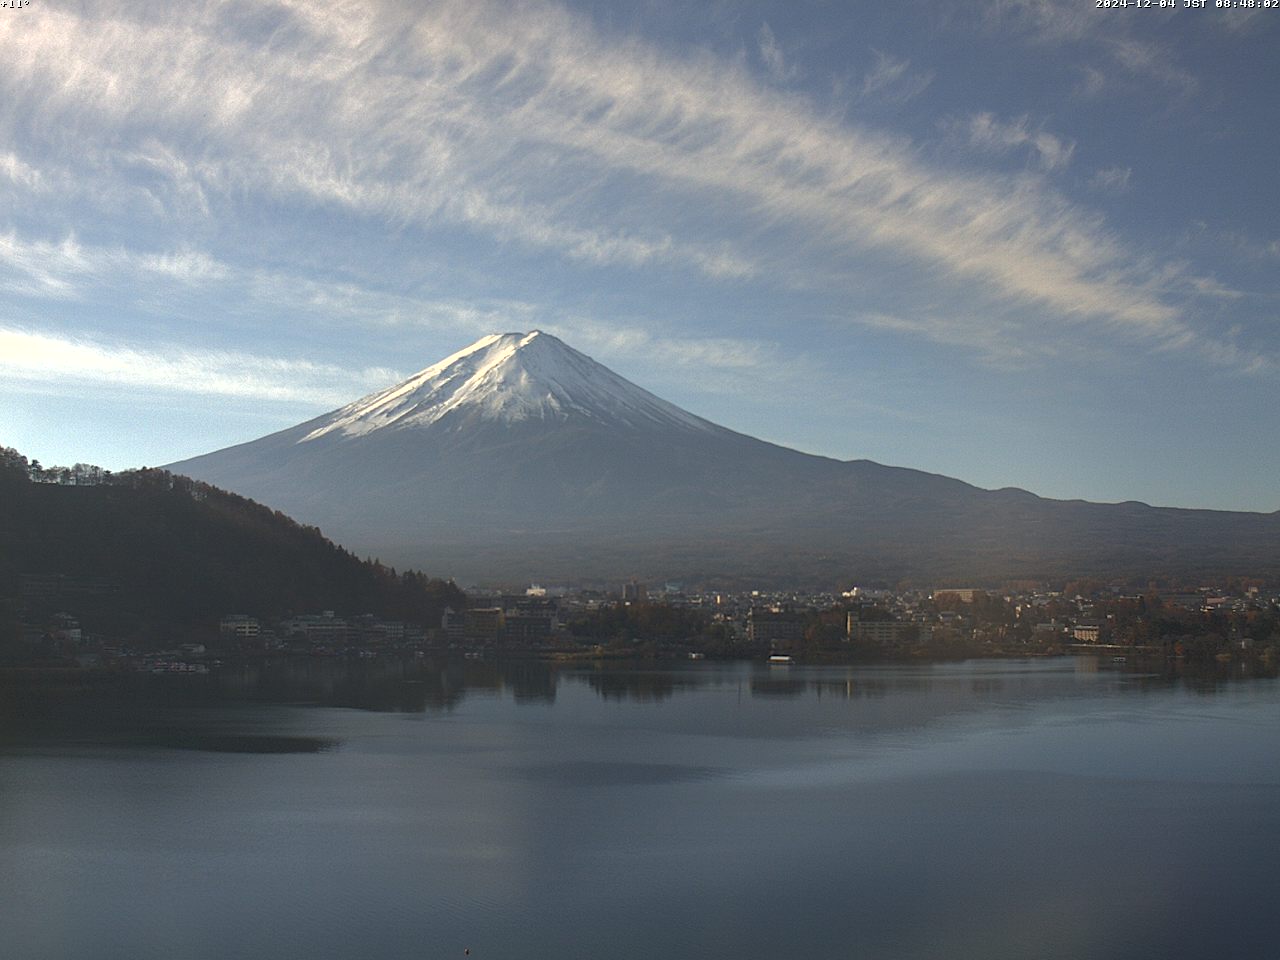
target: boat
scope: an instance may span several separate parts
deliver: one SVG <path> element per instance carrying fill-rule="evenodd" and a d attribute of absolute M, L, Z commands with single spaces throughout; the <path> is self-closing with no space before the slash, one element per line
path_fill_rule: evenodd
<path fill-rule="evenodd" d="M 775 665 L 784 665 L 794 663 L 793 657 L 782 654 L 774 654 L 769 657 L 768 662 Z"/>

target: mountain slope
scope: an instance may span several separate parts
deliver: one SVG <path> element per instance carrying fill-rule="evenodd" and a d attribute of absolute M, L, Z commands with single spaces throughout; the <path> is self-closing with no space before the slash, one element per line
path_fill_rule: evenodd
<path fill-rule="evenodd" d="M 954 479 L 863 461 L 842 462 L 773 445 L 712 424 L 648 393 L 548 334 L 491 335 L 397 385 L 305 423 L 258 440 L 171 465 L 171 469 L 246 494 L 320 526 L 353 549 L 444 574 L 475 578 L 666 576 L 693 577 L 932 579 L 1229 572 L 1254 573 L 1276 568 L 1280 516 L 1044 500 L 1020 490 L 984 491 Z"/>
<path fill-rule="evenodd" d="M 615 427 L 652 427 L 704 433 L 721 429 L 651 394 L 548 334 L 535 332 L 490 335 L 395 386 L 361 399 L 323 418 L 324 423 L 307 433 L 300 442 L 309 442 L 334 433 L 348 437 L 365 435 L 381 429 L 422 429 L 448 418 L 452 429 L 488 422 L 512 424 L 527 421 L 587 421 Z"/>

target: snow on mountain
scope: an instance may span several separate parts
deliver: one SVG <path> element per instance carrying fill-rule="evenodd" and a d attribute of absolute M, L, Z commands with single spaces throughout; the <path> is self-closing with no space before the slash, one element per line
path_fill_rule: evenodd
<path fill-rule="evenodd" d="M 491 334 L 398 384 L 356 401 L 334 412 L 297 442 L 304 443 L 332 434 L 353 438 L 388 428 L 421 428 L 438 422 L 452 414 L 457 419 L 513 423 L 530 420 L 548 421 L 582 419 L 615 426 L 675 427 L 687 431 L 711 432 L 721 429 L 638 387 L 550 334 L 535 330 L 528 333 Z"/>
<path fill-rule="evenodd" d="M 1280 516 L 1152 508 L 1144 505 L 1044 500 L 1022 490 L 981 490 L 958 480 L 865 461 L 840 462 L 767 443 L 698 418 L 636 386 L 546 333 L 490 335 L 395 386 L 277 433 L 170 465 L 173 470 L 253 498 L 320 528 L 352 550 L 441 574 L 474 578 L 744 577 L 754 582 L 834 582 L 835 578 L 960 581 L 1226 573 L 1256 576 L 1279 569 Z"/>

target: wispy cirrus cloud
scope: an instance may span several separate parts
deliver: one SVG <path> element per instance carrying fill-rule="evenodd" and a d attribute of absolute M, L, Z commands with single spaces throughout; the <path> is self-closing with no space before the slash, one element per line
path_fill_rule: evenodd
<path fill-rule="evenodd" d="M 216 283 L 224 293 L 235 290 L 254 313 L 321 316 L 331 323 L 362 329 L 390 327 L 479 335 L 508 330 L 547 329 L 586 349 L 599 350 L 610 362 L 668 369 L 698 368 L 705 384 L 717 393 L 755 390 L 762 378 L 780 381 L 796 373 L 796 361 L 779 360 L 777 344 L 729 337 L 689 337 L 653 332 L 637 317 L 622 326 L 509 299 L 432 298 L 393 293 L 349 282 L 296 275 L 223 263 L 198 250 L 141 253 L 83 244 L 71 236 L 57 243 L 26 238 L 12 232 L 0 235 L 0 257 L 10 276 L 0 273 L 0 289 L 59 299 L 86 300 L 101 296 L 103 283 L 148 289 L 158 281 L 199 290 Z M 335 365 L 223 351 L 139 348 L 104 332 L 88 336 L 40 333 L 27 329 L 0 329 L 0 371 L 14 379 L 47 384 L 70 381 L 242 398 L 321 403 L 348 402 L 353 391 L 383 387 L 401 375 L 381 366 L 345 374 Z M 172 309 L 171 301 L 140 305 L 164 313 Z"/>
<path fill-rule="evenodd" d="M 1129 188 L 1132 172 L 1131 167 L 1109 166 L 1096 171 L 1088 182 L 1091 189 L 1108 193 L 1125 193 Z"/>
<path fill-rule="evenodd" d="M 1192 277 L 1188 281 L 1191 288 L 1194 292 L 1202 296 L 1231 300 L 1237 300 L 1246 296 L 1243 292 L 1226 286 L 1212 277 Z"/>
<path fill-rule="evenodd" d="M 910 142 L 826 117 L 801 95 L 764 86 L 743 66 L 707 55 L 673 56 L 639 42 L 610 39 L 561 7 L 531 1 L 513 6 L 446 0 L 417 9 L 389 2 L 339 10 L 293 0 L 259 11 L 212 0 L 143 19 L 91 1 L 73 11 L 46 5 L 0 23 L 0 43 L 13 52 L 7 74 L 47 130 L 70 131 L 89 142 L 111 142 L 178 187 L 159 198 L 174 215 L 198 216 L 212 195 L 264 197 L 323 216 L 335 212 L 423 229 L 460 228 L 484 238 L 603 268 L 680 270 L 709 280 L 785 284 L 804 258 L 808 282 L 837 298 L 859 291 L 863 255 L 885 256 L 915 268 L 917 281 L 963 290 L 972 301 L 1037 308 L 1062 323 L 1118 332 L 1161 346 L 1199 336 L 1184 305 L 1160 282 L 1160 263 L 1130 255 L 1095 212 L 1076 206 L 1039 179 L 954 170 L 923 158 Z M 1046 171 L 1069 164 L 1074 145 L 1022 121 L 978 117 L 970 133 L 995 149 L 1026 148 Z M 908 76 L 905 62 L 886 57 L 869 76 L 880 91 Z M 1134 70 L 1153 69 L 1140 48 L 1116 45 L 1112 57 Z M 923 321 L 906 334 L 945 343 L 948 332 Z M 1009 6 L 1045 23 L 1046 7 L 1028 2 Z M 768 64 L 778 42 L 761 31 L 761 55 Z M 1071 17 L 1059 36 L 1092 36 Z M 197 263 L 167 267 L 199 273 Z"/>
<path fill-rule="evenodd" d="M 665 395 L 688 390 L 690 374 L 696 375 L 696 392 L 760 401 L 762 388 L 793 393 L 823 382 L 826 373 L 812 360 L 784 349 L 778 342 L 764 339 L 688 335 L 639 322 L 605 322 L 598 318 L 574 314 L 542 320 L 539 326 L 575 345 L 616 370 Z"/>
<path fill-rule="evenodd" d="M 39 170 L 12 151 L 0 153 L 0 175 L 12 183 L 33 191 L 41 191 L 45 186 L 44 178 Z"/>
<path fill-rule="evenodd" d="M 1024 36 L 1042 43 L 1058 43 L 1079 41 L 1092 35 L 1101 22 L 1085 4 L 1059 4 L 1051 0 L 987 0 L 984 12 L 988 24 L 1004 31 Z"/>
<path fill-rule="evenodd" d="M 57 299 L 80 299 L 88 287 L 151 278 L 164 278 L 187 284 L 210 283 L 224 279 L 229 275 L 228 267 L 205 254 L 190 248 L 159 252 L 142 252 L 121 246 L 107 247 L 81 244 L 73 234 L 55 242 L 22 236 L 11 230 L 0 235 L 0 289 L 26 296 Z"/>
<path fill-rule="evenodd" d="M 548 331 L 584 345 L 584 349 L 601 351 L 607 356 L 637 358 L 675 368 L 689 368 L 744 372 L 753 376 L 786 366 L 786 361 L 780 360 L 778 345 L 767 341 L 725 337 L 691 337 L 652 332 L 636 324 L 616 325 L 578 316 L 555 319 L 548 325 Z"/>
<path fill-rule="evenodd" d="M 406 378 L 406 372 L 386 367 L 351 368 L 331 363 L 222 350 L 195 350 L 179 346 L 141 346 L 98 335 L 48 334 L 24 327 L 0 326 L 0 375 L 12 384 L 60 390 L 99 387 L 333 407 Z M 774 344 L 730 338 L 682 337 L 654 333 L 635 326 L 621 328 L 579 316 L 520 323 L 518 318 L 478 314 L 477 332 L 543 327 L 621 366 L 670 370 L 697 369 L 703 386 L 715 392 L 755 393 L 762 382 L 782 382 L 797 374 L 796 361 L 780 359 Z M 456 323 L 469 308 L 455 304 L 438 305 Z"/>
<path fill-rule="evenodd" d="M 54 242 L 10 231 L 0 234 L 0 290 L 36 299 L 89 302 L 106 301 L 167 317 L 174 315 L 176 292 L 191 295 L 217 293 L 221 311 L 260 317 L 307 317 L 339 326 L 372 328 L 393 326 L 474 332 L 477 336 L 498 329 L 534 324 L 541 313 L 533 303 L 501 298 L 470 299 L 407 295 L 341 279 L 228 263 L 192 247 L 153 251 L 81 243 L 73 234 Z"/>
<path fill-rule="evenodd" d="M 1110 37 L 1104 41 L 1105 46 L 1116 63 L 1136 77 L 1157 81 L 1176 93 L 1191 95 L 1197 91 L 1200 85 L 1198 80 L 1189 72 L 1177 66 L 1176 61 L 1168 49 L 1149 40 L 1118 37 Z"/>
<path fill-rule="evenodd" d="M 908 317 L 880 312 L 862 312 L 847 318 L 854 323 L 871 329 L 921 336 L 966 353 L 976 353 L 992 366 L 1020 368 L 1057 356 L 1059 349 L 1056 344 L 1020 337 L 1017 325 L 987 317 L 979 318 L 963 313 L 932 314 L 923 316 Z"/>
<path fill-rule="evenodd" d="M 918 96 L 932 83 L 934 76 L 932 71 L 912 72 L 910 60 L 897 58 L 878 50 L 873 50 L 874 61 L 862 78 L 860 93 L 862 98 L 881 102 L 904 103 Z"/>
<path fill-rule="evenodd" d="M 1194 94 L 1200 85 L 1195 76 L 1180 66 L 1171 50 L 1146 35 L 1135 35 L 1128 21 L 1113 10 L 1100 10 L 1093 4 L 1060 3 L 1055 0 L 986 0 L 984 18 L 989 28 L 1040 46 L 1073 46 L 1089 53 L 1095 62 L 1085 65 L 1081 93 L 1094 96 L 1105 88 L 1116 71 L 1136 79 L 1155 82 L 1176 96 Z"/>
<path fill-rule="evenodd" d="M 0 375 L 15 381 L 49 386 L 79 383 L 182 394 L 249 399 L 259 401 L 338 405 L 348 402 L 354 393 L 364 393 L 401 379 L 401 373 L 384 367 L 352 371 L 335 365 L 225 351 L 198 351 L 176 347 L 162 348 L 129 346 L 88 338 L 46 334 L 26 329 L 0 327 Z"/>
<path fill-rule="evenodd" d="M 1056 170 L 1069 165 L 1076 145 L 1040 128 L 1032 128 L 1029 117 L 1024 115 L 1009 121 L 1002 121 L 991 112 L 982 112 L 971 116 L 961 127 L 970 146 L 993 153 L 1002 153 L 1018 148 L 1026 147 L 1036 159 L 1039 166 L 1046 170 Z"/>
<path fill-rule="evenodd" d="M 758 48 L 760 56 L 769 74 L 776 82 L 785 83 L 795 78 L 798 72 L 797 67 L 793 64 L 788 64 L 787 59 L 772 29 L 766 22 L 761 27 L 757 35 Z"/>

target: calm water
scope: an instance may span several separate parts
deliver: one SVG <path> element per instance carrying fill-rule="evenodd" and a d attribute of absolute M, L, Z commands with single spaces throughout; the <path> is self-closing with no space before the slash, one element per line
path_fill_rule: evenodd
<path fill-rule="evenodd" d="M 0 733 L 0 955 L 15 958 L 449 958 L 642 958 L 1185 958 L 1280 957 L 1280 689 L 1274 679 L 1192 685 L 1065 660 L 867 668 L 692 664 L 685 668 L 638 670 L 456 664 L 443 672 L 305 665 L 239 674 L 221 683 L 239 701 L 193 706 L 159 699 L 91 721 L 55 708 Z"/>

